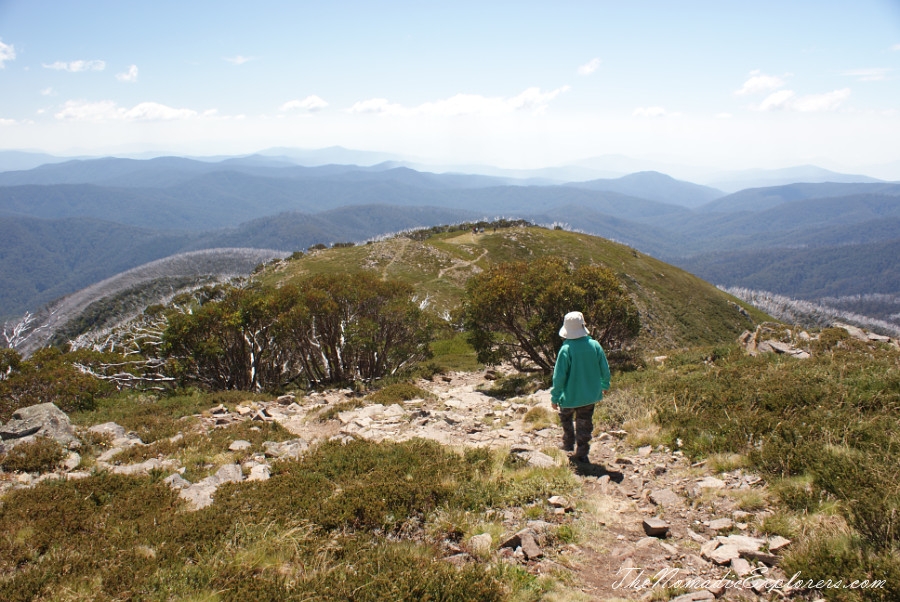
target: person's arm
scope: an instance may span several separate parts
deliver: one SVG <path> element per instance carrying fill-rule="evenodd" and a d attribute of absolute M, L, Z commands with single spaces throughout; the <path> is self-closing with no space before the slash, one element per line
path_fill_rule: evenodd
<path fill-rule="evenodd" d="M 569 369 L 569 357 L 565 346 L 560 349 L 557 358 L 553 375 L 553 385 L 551 391 L 551 401 L 552 405 L 556 406 L 562 397 L 567 381 Z"/>
<path fill-rule="evenodd" d="M 601 387 L 603 391 L 609 390 L 611 377 L 610 370 L 605 352 L 598 343 L 598 357 L 601 374 Z"/>

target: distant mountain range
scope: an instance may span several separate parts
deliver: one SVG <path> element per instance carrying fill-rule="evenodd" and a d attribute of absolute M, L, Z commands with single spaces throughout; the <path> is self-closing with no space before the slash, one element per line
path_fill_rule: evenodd
<path fill-rule="evenodd" d="M 607 237 L 690 270 L 718 285 L 766 287 L 776 293 L 807 297 L 900 291 L 890 290 L 900 269 L 892 244 L 900 239 L 900 184 L 874 181 L 793 182 L 785 185 L 751 188 L 728 194 L 719 189 L 678 180 L 659 172 L 643 171 L 622 176 L 556 183 L 531 173 L 529 177 L 419 171 L 399 164 L 395 157 L 329 148 L 331 158 L 363 160 L 367 165 L 337 164 L 297 165 L 298 161 L 316 162 L 315 154 L 272 148 L 258 155 L 202 160 L 177 157 L 142 159 L 105 158 L 68 160 L 0 174 L 0 318 L 12 317 L 130 268 L 181 252 L 222 247 L 250 247 L 290 252 L 318 243 L 362 241 L 388 232 L 495 217 L 523 218 Z M 38 161 L 39 155 L 0 153 L 0 166 L 5 160 Z M 823 170 L 815 170 L 801 173 L 823 176 Z"/>

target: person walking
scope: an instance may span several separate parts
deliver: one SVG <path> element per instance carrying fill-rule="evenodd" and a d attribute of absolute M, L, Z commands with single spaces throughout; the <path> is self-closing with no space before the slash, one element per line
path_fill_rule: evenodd
<path fill-rule="evenodd" d="M 573 460 L 580 463 L 589 463 L 589 455 L 593 426 L 592 420 L 595 403 L 602 400 L 604 391 L 610 389 L 610 372 L 606 355 L 600 344 L 589 336 L 582 312 L 571 312 L 565 315 L 564 322 L 559 334 L 565 340 L 557 356 L 553 374 L 553 385 L 551 391 L 551 402 L 558 411 L 563 433 L 562 450 L 574 453 Z"/>

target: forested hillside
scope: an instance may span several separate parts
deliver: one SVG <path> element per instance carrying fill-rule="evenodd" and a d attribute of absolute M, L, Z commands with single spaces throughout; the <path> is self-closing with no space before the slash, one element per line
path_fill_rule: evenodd
<path fill-rule="evenodd" d="M 286 156 L 254 156 L 211 161 L 166 157 L 149 160 L 104 159 L 64 162 L 25 171 L 0 173 L 0 214 L 7 235 L 2 242 L 0 316 L 11 317 L 115 273 L 174 253 L 220 247 L 253 247 L 293 252 L 317 244 L 357 242 L 410 228 L 499 217 L 517 218 L 603 236 L 689 270 L 718 285 L 758 288 L 802 298 L 898 292 L 891 288 L 900 270 L 892 244 L 900 238 L 900 185 L 893 183 L 803 183 L 745 190 L 730 195 L 653 172 L 636 173 L 622 178 L 558 184 L 456 173 L 429 173 L 389 164 L 362 167 L 351 165 L 300 166 Z"/>

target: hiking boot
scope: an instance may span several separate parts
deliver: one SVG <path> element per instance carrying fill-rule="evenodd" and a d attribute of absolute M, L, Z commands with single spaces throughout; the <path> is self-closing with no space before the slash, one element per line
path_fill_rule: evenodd
<path fill-rule="evenodd" d="M 589 452 L 590 448 L 589 444 L 579 443 L 575 451 L 574 458 L 577 462 L 585 463 L 589 463 Z"/>
<path fill-rule="evenodd" d="M 565 452 L 573 452 L 575 449 L 575 445 L 574 441 L 568 441 L 564 438 L 563 441 L 559 446 L 559 450 L 560 449 Z"/>

